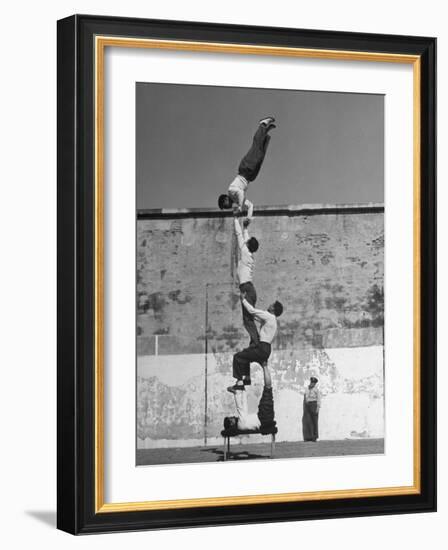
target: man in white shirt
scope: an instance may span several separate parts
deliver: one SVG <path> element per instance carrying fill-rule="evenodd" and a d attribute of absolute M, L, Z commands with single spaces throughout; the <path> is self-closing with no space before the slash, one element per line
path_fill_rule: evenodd
<path fill-rule="evenodd" d="M 302 419 L 303 437 L 304 441 L 311 441 L 315 442 L 319 438 L 318 427 L 318 422 L 319 412 L 321 405 L 321 393 L 317 386 L 318 380 L 316 377 L 312 376 L 308 387 L 305 391 L 303 401 L 303 415 Z"/>
<path fill-rule="evenodd" d="M 244 230 L 241 229 L 241 225 L 236 216 L 234 218 L 234 229 L 237 240 L 239 251 L 239 258 L 237 270 L 240 292 L 245 294 L 246 301 L 252 306 L 256 305 L 257 296 L 253 281 L 253 275 L 255 263 L 253 255 L 258 249 L 259 243 L 255 237 L 250 237 L 248 230 L 248 219 L 244 223 Z M 250 337 L 250 345 L 256 345 L 259 341 L 259 334 L 253 317 L 242 304 L 243 324 Z"/>
<path fill-rule="evenodd" d="M 236 429 L 241 430 L 258 430 L 263 427 L 268 427 L 274 425 L 274 413 L 272 387 L 272 382 L 270 373 L 267 364 L 263 364 L 264 388 L 259 404 L 257 413 L 249 413 L 248 409 L 247 394 L 244 385 L 236 386 L 232 386 L 226 389 L 234 395 L 235 405 L 237 413 L 236 422 Z"/>
<path fill-rule="evenodd" d="M 218 204 L 220 209 L 228 209 L 233 208 L 234 213 L 240 213 L 247 209 L 247 219 L 251 219 L 253 215 L 253 205 L 246 197 L 247 190 L 249 183 L 257 177 L 265 157 L 270 138 L 269 131 L 276 126 L 274 117 L 267 117 L 259 121 L 258 128 L 254 136 L 252 146 L 241 161 L 238 170 L 238 175 L 231 183 L 228 189 L 228 194 L 223 194 L 218 197 Z"/>
<path fill-rule="evenodd" d="M 277 330 L 277 318 L 283 313 L 283 305 L 277 301 L 272 304 L 268 307 L 267 311 L 256 309 L 248 303 L 243 293 L 241 297 L 242 304 L 253 318 L 260 323 L 259 340 L 258 344 L 252 345 L 233 355 L 233 377 L 237 380 L 235 387 L 243 385 L 251 385 L 250 374 L 250 362 L 256 362 L 263 366 L 267 361 L 271 352 L 271 344 L 275 337 Z"/>

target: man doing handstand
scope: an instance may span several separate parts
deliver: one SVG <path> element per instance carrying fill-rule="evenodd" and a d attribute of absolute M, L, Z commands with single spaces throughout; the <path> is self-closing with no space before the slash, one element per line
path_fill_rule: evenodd
<path fill-rule="evenodd" d="M 256 309 L 248 303 L 245 298 L 245 294 L 241 293 L 241 297 L 242 305 L 255 320 L 260 322 L 259 340 L 258 344 L 250 346 L 241 351 L 234 354 L 233 359 L 233 377 L 237 380 L 235 387 L 243 385 L 251 385 L 250 374 L 250 362 L 256 362 L 263 366 L 267 361 L 271 353 L 271 344 L 275 337 L 277 330 L 277 318 L 283 313 L 283 306 L 278 300 L 268 307 L 267 311 Z"/>
<path fill-rule="evenodd" d="M 246 301 L 252 306 L 256 305 L 257 296 L 255 288 L 253 284 L 253 274 L 255 262 L 253 255 L 258 249 L 259 243 L 255 237 L 250 237 L 246 223 L 243 232 L 236 216 L 234 218 L 234 228 L 239 250 L 239 259 L 237 269 L 240 292 L 245 294 Z M 250 337 L 250 345 L 257 345 L 259 341 L 259 334 L 253 317 L 242 304 L 243 324 Z"/>
<path fill-rule="evenodd" d="M 234 417 L 236 424 L 232 426 L 232 416 L 227 422 L 229 428 L 235 428 L 239 430 L 257 430 L 263 427 L 273 426 L 274 422 L 274 412 L 272 386 L 271 376 L 267 364 L 263 364 L 264 388 L 259 404 L 257 413 L 248 413 L 247 393 L 244 386 L 232 386 L 228 388 L 229 392 L 233 393 L 238 417 Z"/>
<path fill-rule="evenodd" d="M 253 181 L 257 177 L 266 154 L 267 149 L 270 139 L 269 131 L 276 126 L 274 117 L 267 117 L 259 121 L 258 128 L 254 136 L 252 146 L 240 162 L 237 175 L 228 188 L 228 194 L 223 194 L 218 197 L 218 204 L 220 209 L 228 209 L 233 208 L 234 212 L 240 213 L 247 208 L 247 219 L 251 219 L 253 215 L 253 204 L 246 198 L 246 194 L 249 183 Z"/>

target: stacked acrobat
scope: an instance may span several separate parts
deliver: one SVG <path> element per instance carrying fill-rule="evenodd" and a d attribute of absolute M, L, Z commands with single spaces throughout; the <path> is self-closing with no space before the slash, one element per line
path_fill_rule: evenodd
<path fill-rule="evenodd" d="M 267 117 L 260 121 L 250 149 L 240 162 L 238 174 L 229 187 L 228 194 L 219 196 L 218 204 L 221 209 L 233 209 L 234 219 L 234 229 L 239 248 L 238 273 L 240 296 L 242 307 L 243 323 L 250 337 L 249 346 L 233 355 L 233 373 L 236 383 L 226 389 L 234 395 L 237 416 L 224 418 L 224 428 L 229 435 L 250 431 L 266 434 L 276 432 L 271 378 L 268 366 L 268 360 L 271 353 L 271 345 L 277 331 L 277 318 L 283 313 L 283 306 L 279 301 L 275 301 L 265 310 L 255 308 L 257 296 L 253 281 L 255 261 L 254 256 L 259 247 L 258 239 L 250 236 L 248 228 L 253 218 L 253 205 L 246 197 L 248 186 L 258 175 L 265 156 L 270 139 L 269 131 L 276 127 L 274 117 Z M 264 387 L 257 413 L 249 414 L 246 387 L 251 384 L 250 365 L 254 361 L 262 367 L 264 376 Z M 238 216 L 247 210 L 242 229 Z"/>

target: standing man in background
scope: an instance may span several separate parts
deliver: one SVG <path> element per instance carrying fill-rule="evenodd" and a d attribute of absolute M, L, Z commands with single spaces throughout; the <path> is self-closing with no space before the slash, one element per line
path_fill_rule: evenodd
<path fill-rule="evenodd" d="M 317 387 L 318 381 L 317 377 L 311 376 L 309 386 L 305 391 L 303 401 L 303 415 L 302 420 L 303 440 L 316 442 L 319 436 L 318 433 L 318 417 L 321 404 L 321 393 Z"/>

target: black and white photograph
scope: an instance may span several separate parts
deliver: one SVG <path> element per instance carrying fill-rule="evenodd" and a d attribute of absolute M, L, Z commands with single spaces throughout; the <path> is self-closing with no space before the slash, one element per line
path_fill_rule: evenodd
<path fill-rule="evenodd" d="M 384 95 L 371 94 L 136 82 L 136 104 L 136 465 L 150 465 L 384 454 L 385 447 L 384 395 L 387 384 L 384 344 Z"/>
<path fill-rule="evenodd" d="M 448 310 L 448 219 L 443 210 L 448 201 L 448 108 L 448 30 L 443 2 L 338 2 L 180 1 L 153 2 L 105 0 L 37 3 L 25 0 L 4 4 L 2 34 L 2 211 L 0 217 L 3 268 L 1 272 L 2 368 L 1 538 L 4 549 L 89 550 L 107 542 L 108 549 L 227 550 L 230 545 L 267 550 L 291 543 L 302 549 L 378 550 L 390 544 L 418 550 L 445 538 L 448 518 L 448 438 L 436 436 L 448 419 L 448 368 L 439 368 Z"/>

